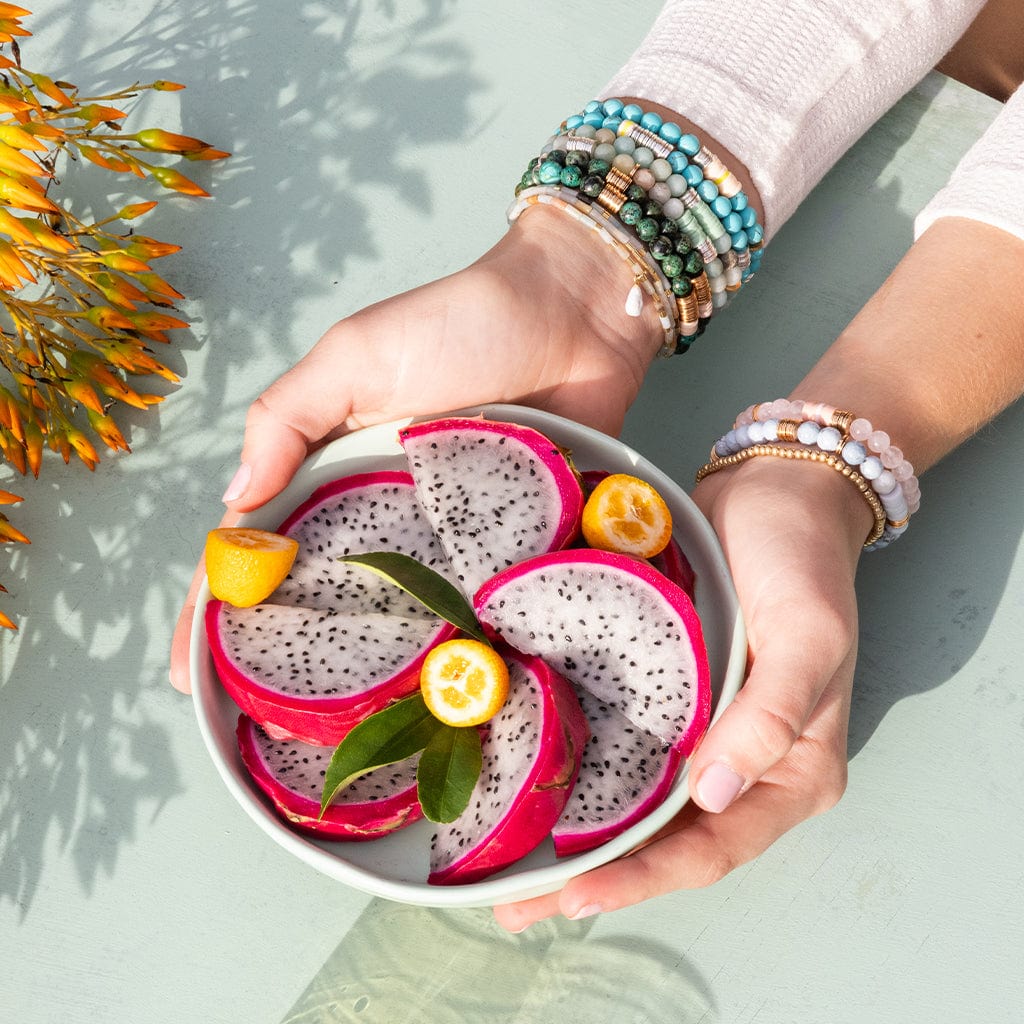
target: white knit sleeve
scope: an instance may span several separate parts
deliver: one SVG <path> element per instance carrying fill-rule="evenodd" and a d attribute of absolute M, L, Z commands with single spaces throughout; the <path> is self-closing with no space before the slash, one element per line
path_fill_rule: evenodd
<path fill-rule="evenodd" d="M 601 96 L 634 96 L 660 103 L 685 115 L 744 162 L 764 202 L 766 237 L 771 238 L 828 170 L 878 118 L 925 75 L 961 35 L 981 7 L 983 0 L 888 0 L 882 4 L 851 0 L 669 0 L 638 50 L 602 91 Z"/>
<path fill-rule="evenodd" d="M 1024 85 L 1014 93 L 985 133 L 960 161 L 946 186 L 936 194 L 915 219 L 915 236 L 919 237 L 934 221 L 942 217 L 956 216 L 979 220 L 1000 228 L 1024 239 Z"/>

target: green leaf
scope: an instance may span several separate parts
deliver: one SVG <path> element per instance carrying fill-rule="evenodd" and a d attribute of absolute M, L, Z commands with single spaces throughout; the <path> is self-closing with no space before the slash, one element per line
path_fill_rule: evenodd
<path fill-rule="evenodd" d="M 421 754 L 417 771 L 418 797 L 425 816 L 436 824 L 454 821 L 466 808 L 481 771 L 482 759 L 480 734 L 475 727 L 455 727 L 446 725 L 436 732 Z"/>
<path fill-rule="evenodd" d="M 438 573 L 411 557 L 397 552 L 371 552 L 340 557 L 339 561 L 360 565 L 404 590 L 429 609 L 470 636 L 486 644 L 491 644 L 476 619 L 471 607 L 464 597 L 453 585 Z"/>
<path fill-rule="evenodd" d="M 373 769 L 400 761 L 424 749 L 436 732 L 446 727 L 430 713 L 423 701 L 421 694 L 417 692 L 368 717 L 353 728 L 336 748 L 326 773 L 320 812 L 321 818 L 333 798 L 356 778 Z"/>

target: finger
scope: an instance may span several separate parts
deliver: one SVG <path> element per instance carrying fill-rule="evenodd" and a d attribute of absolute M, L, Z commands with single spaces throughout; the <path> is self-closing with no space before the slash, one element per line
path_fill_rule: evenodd
<path fill-rule="evenodd" d="M 282 490 L 314 446 L 339 425 L 345 423 L 351 412 L 351 393 L 344 387 L 344 369 L 331 358 L 335 345 L 325 344 L 323 348 L 317 347 L 263 392 L 251 405 L 247 416 L 239 469 L 222 498 L 234 510 L 246 511 L 259 507 Z M 331 381 L 334 387 L 325 387 Z"/>
<path fill-rule="evenodd" d="M 188 592 L 177 620 L 172 640 L 169 675 L 172 686 L 183 693 L 191 693 L 191 682 L 189 668 L 192 625 L 199 591 L 205 576 L 205 559 L 201 557 L 196 570 L 192 578 Z M 232 526 L 241 518 L 234 511 L 227 511 L 221 521 L 219 526 Z"/>
<path fill-rule="evenodd" d="M 699 807 L 719 814 L 759 781 L 770 769 L 788 755 L 802 734 L 829 680 L 839 672 L 852 674 L 856 653 L 855 624 L 837 616 L 830 622 L 826 607 L 816 609 L 813 631 L 780 632 L 756 651 L 749 676 L 732 703 L 699 744 L 690 763 L 690 792 Z"/>
<path fill-rule="evenodd" d="M 763 782 L 721 814 L 711 815 L 696 808 L 676 820 L 668 833 L 634 853 L 570 880 L 560 892 L 494 908 L 495 919 L 510 932 L 518 933 L 538 921 L 559 914 L 573 920 L 610 912 L 677 890 L 701 888 L 714 883 L 739 866 L 755 858 L 785 832 L 810 815 L 815 804 L 813 796 Z"/>
<path fill-rule="evenodd" d="M 373 345 L 374 323 L 383 318 L 380 306 L 367 309 L 332 327 L 300 361 L 269 386 L 252 404 L 247 415 L 240 469 L 224 494 L 225 504 L 238 511 L 249 511 L 265 503 L 285 487 L 308 454 L 329 439 L 347 431 L 385 419 L 388 412 L 387 395 L 394 382 L 393 352 L 402 348 L 397 340 L 393 348 Z"/>
<path fill-rule="evenodd" d="M 619 909 L 674 890 L 704 888 L 763 853 L 775 840 L 803 820 L 827 810 L 839 800 L 846 786 L 846 737 L 852 678 L 845 663 L 826 689 L 806 731 L 783 762 L 773 768 L 759 783 L 721 814 L 708 814 L 691 802 L 647 844 L 630 855 L 570 880 L 560 892 L 494 908 L 495 918 L 508 930 L 517 933 L 536 921 L 558 914 L 574 919 Z"/>

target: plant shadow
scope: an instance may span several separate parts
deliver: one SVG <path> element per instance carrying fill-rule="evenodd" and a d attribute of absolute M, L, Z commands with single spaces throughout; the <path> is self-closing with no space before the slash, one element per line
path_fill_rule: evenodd
<path fill-rule="evenodd" d="M 196 445 L 196 423 L 230 423 L 239 428 L 252 393 L 239 394 L 238 379 L 266 381 L 297 358 L 312 339 L 295 330 L 311 304 L 338 304 L 335 286 L 355 261 L 382 261 L 373 230 L 382 215 L 373 198 L 429 212 L 434 198 L 416 151 L 429 142 L 457 138 L 470 122 L 468 103 L 482 85 L 472 72 L 470 51 L 450 29 L 451 0 L 428 0 L 408 5 L 351 1 L 292 9 L 273 0 L 156 0 L 112 15 L 109 4 L 54 4 L 27 23 L 34 36 L 21 44 L 26 67 L 52 70 L 90 95 L 161 77 L 187 83 L 185 93 L 144 94 L 130 110 L 128 124 L 138 130 L 150 122 L 194 134 L 235 154 L 227 163 L 184 167 L 215 199 L 194 201 L 168 193 L 137 230 L 186 247 L 158 269 L 191 300 L 183 304 L 194 325 L 160 355 L 181 375 L 203 371 L 158 412 L 116 414 L 135 450 L 130 459 L 107 457 L 91 477 L 81 466 L 48 461 L 39 480 L 4 481 L 26 499 L 18 524 L 32 537 L 32 547 L 16 551 L 4 576 L 21 630 L 0 647 L 0 898 L 28 913 L 50 856 L 68 856 L 87 895 L 149 821 L 186 788 L 173 755 L 173 730 L 192 727 L 191 707 L 166 682 L 171 632 L 205 533 L 195 525 L 217 522 L 216 501 L 240 434 L 226 429 L 224 445 Z M 63 169 L 65 193 L 82 216 L 108 216 L 124 202 L 152 197 L 152 190 L 86 167 Z"/>

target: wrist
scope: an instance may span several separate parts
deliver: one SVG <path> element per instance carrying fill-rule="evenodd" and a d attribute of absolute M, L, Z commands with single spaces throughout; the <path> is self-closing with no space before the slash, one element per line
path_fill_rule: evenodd
<path fill-rule="evenodd" d="M 641 379 L 664 343 L 664 331 L 655 305 L 645 297 L 637 316 L 631 315 L 626 311 L 627 299 L 637 281 L 628 264 L 589 230 L 558 209 L 539 204 L 524 211 L 510 227 L 506 236 L 492 252 L 500 259 L 510 258 L 514 262 L 529 261 L 534 273 L 541 274 L 563 294 L 563 301 L 573 306 L 580 320 L 580 328 L 612 349 L 634 369 Z"/>
<path fill-rule="evenodd" d="M 696 135 L 706 147 L 718 155 L 740 182 L 743 191 L 747 194 L 750 206 L 756 211 L 759 223 L 766 229 L 763 202 L 748 167 L 710 132 L 681 113 L 658 103 L 643 98 L 631 97 L 623 97 L 623 102 L 636 104 L 659 115 L 663 120 L 676 123 L 686 132 Z"/>
<path fill-rule="evenodd" d="M 786 523 L 790 540 L 799 549 L 809 535 L 830 538 L 836 555 L 841 555 L 852 576 L 874 521 L 870 508 L 852 483 L 826 466 L 767 456 L 751 459 L 708 476 L 697 485 L 692 495 L 722 537 L 730 536 L 730 515 L 747 516 L 751 507 L 759 508 L 765 521 Z M 750 530 L 751 523 L 735 523 L 735 529 Z M 744 500 L 734 500 L 741 494 Z"/>

